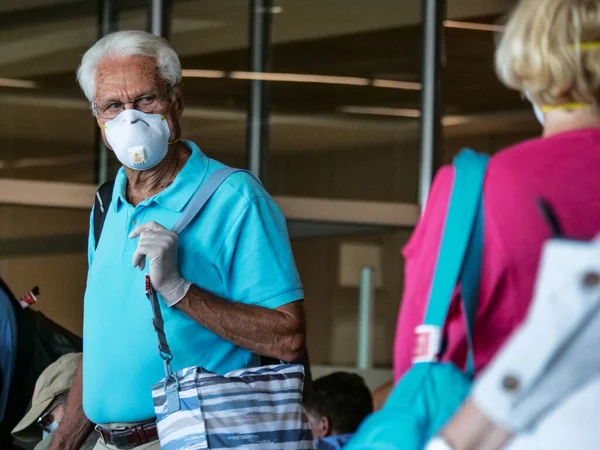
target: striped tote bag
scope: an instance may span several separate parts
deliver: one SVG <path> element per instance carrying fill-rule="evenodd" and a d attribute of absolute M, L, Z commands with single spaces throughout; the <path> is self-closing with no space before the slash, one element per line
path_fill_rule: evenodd
<path fill-rule="evenodd" d="M 153 395 L 159 436 L 162 450 L 199 449 L 290 450 L 314 449 L 310 427 L 301 405 L 304 371 L 303 366 L 282 364 L 235 371 L 221 376 L 197 367 L 183 369 L 153 386 Z"/>

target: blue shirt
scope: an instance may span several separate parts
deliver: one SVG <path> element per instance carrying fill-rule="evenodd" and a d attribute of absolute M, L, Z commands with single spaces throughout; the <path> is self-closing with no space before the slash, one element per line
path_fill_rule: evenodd
<path fill-rule="evenodd" d="M 16 337 L 17 328 L 15 314 L 11 301 L 7 294 L 0 288 L 0 371 L 2 376 L 0 378 L 1 385 L 0 398 L 0 423 L 4 419 L 4 415 L 15 365 L 17 336 Z"/>
<path fill-rule="evenodd" d="M 354 436 L 355 433 L 336 435 L 326 437 L 315 440 L 315 450 L 335 450 L 343 448 L 350 440 Z"/>
<path fill-rule="evenodd" d="M 157 339 L 153 328 L 151 307 L 144 290 L 144 273 L 131 265 L 138 239 L 128 239 L 128 233 L 141 224 L 154 221 L 170 229 L 187 203 L 209 174 L 225 166 L 206 157 L 195 144 L 185 141 L 192 154 L 172 184 L 163 191 L 133 207 L 125 200 L 126 174 L 122 168 L 116 177 L 112 201 L 107 214 L 98 247 L 94 250 L 94 230 L 91 222 L 89 238 L 89 268 L 84 308 L 84 381 L 83 404 L 86 415 L 95 423 L 134 422 L 154 417 L 151 386 L 164 377 L 163 363 L 157 352 Z M 233 301 L 269 308 L 275 308 L 303 298 L 303 292 L 292 254 L 284 217 L 259 182 L 246 172 L 239 172 L 230 176 L 216 191 L 201 212 L 180 235 L 178 254 L 180 272 L 183 278 L 220 297 Z M 258 365 L 259 357 L 231 343 L 203 327 L 176 308 L 162 306 L 166 335 L 174 357 L 172 363 L 174 371 L 191 366 L 201 366 L 220 375 L 233 370 Z"/>

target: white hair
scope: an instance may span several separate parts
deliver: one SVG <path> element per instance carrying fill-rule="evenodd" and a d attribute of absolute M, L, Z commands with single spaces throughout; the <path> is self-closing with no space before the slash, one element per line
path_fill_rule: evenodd
<path fill-rule="evenodd" d="M 170 87 L 174 86 L 180 83 L 182 77 L 181 70 L 181 64 L 179 58 L 171 46 L 165 39 L 143 31 L 133 30 L 128 30 L 111 33 L 97 41 L 84 55 L 77 71 L 77 80 L 87 99 L 92 103 L 95 95 L 95 77 L 98 64 L 107 57 L 119 57 L 142 56 L 154 58 L 159 75 Z"/>

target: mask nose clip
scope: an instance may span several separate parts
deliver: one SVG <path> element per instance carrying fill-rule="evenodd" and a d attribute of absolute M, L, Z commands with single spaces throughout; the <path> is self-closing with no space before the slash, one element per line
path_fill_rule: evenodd
<path fill-rule="evenodd" d="M 129 124 L 134 124 L 140 121 L 141 119 L 140 115 L 139 115 L 138 111 L 132 108 L 133 109 L 126 109 L 121 113 L 125 122 Z"/>

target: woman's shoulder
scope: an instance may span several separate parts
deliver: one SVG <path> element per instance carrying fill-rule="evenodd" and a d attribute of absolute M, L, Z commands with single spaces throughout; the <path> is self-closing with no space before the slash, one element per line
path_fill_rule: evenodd
<path fill-rule="evenodd" d="M 558 134 L 548 137 L 534 137 L 518 142 L 499 151 L 493 156 L 490 165 L 491 169 L 508 166 L 517 170 L 522 169 L 529 164 L 534 164 L 539 163 L 540 159 L 557 158 L 572 158 L 574 150 L 578 149 L 578 156 L 584 158 L 588 155 L 595 157 L 600 153 L 600 129 L 584 129 L 582 130 L 574 130 Z"/>

